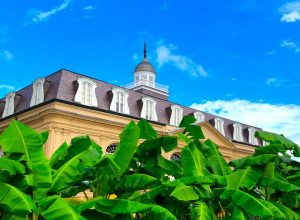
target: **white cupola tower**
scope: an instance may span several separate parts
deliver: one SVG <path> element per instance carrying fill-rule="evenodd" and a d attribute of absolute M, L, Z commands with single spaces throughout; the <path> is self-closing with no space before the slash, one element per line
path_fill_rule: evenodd
<path fill-rule="evenodd" d="M 125 87 L 132 90 L 137 91 L 146 95 L 156 96 L 163 99 L 167 99 L 168 97 L 168 86 L 166 86 L 156 83 L 156 72 L 152 64 L 148 62 L 147 53 L 147 46 L 145 41 L 144 46 L 144 57 L 142 61 L 137 65 L 133 74 L 134 76 L 134 82 L 129 84 L 125 85 Z"/>

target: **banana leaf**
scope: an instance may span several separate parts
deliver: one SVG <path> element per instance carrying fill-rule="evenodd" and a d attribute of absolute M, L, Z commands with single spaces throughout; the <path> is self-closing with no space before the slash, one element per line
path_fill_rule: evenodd
<path fill-rule="evenodd" d="M 185 177 L 192 176 L 204 176 L 210 174 L 206 168 L 207 164 L 207 162 L 205 158 L 201 152 L 195 145 L 194 143 L 191 143 L 183 148 L 182 147 L 181 157 L 184 174 Z"/>
<path fill-rule="evenodd" d="M 72 206 L 72 205 L 62 198 L 58 196 L 50 196 L 43 199 L 39 202 L 40 212 L 43 217 L 48 220 L 55 220 L 59 219 L 62 220 L 70 220 L 68 219 L 77 220 L 83 220 L 87 218 L 82 217 L 79 212 L 76 211 Z"/>
<path fill-rule="evenodd" d="M 33 212 L 37 214 L 37 208 L 34 203 L 30 196 L 27 195 L 15 187 L 5 183 L 0 183 L 0 214 L 2 209 L 3 210 L 8 213 L 12 215 L 14 215 L 25 218 L 28 214 Z"/>
<path fill-rule="evenodd" d="M 40 134 L 28 126 L 17 121 L 13 120 L 3 133 L 0 136 L 0 144 L 2 148 L 5 153 L 19 153 L 23 155 L 22 159 L 26 161 L 26 164 L 30 172 L 28 176 L 29 181 L 28 182 L 33 190 L 33 194 L 34 202 L 44 197 L 51 185 L 52 181 L 51 169 L 50 168 L 48 162 L 44 153 L 43 145 L 47 138 L 48 133 L 46 132 Z"/>
<path fill-rule="evenodd" d="M 133 174 L 131 175 L 127 175 L 121 178 L 121 179 L 117 187 L 118 188 L 129 190 L 133 190 L 146 189 L 149 185 L 154 183 L 158 181 L 157 179 L 149 175 L 143 174 Z"/>
<path fill-rule="evenodd" d="M 261 182 L 261 185 L 265 187 L 269 186 L 270 187 L 274 189 L 278 190 L 282 192 L 287 192 L 300 191 L 300 187 L 298 187 L 284 180 L 279 179 L 275 177 L 271 178 L 263 178 Z"/>
<path fill-rule="evenodd" d="M 236 206 L 233 211 L 231 218 L 231 220 L 247 220 L 250 218 L 237 206 Z"/>
<path fill-rule="evenodd" d="M 211 219 L 209 220 L 217 219 L 217 218 L 213 212 L 207 205 L 205 202 L 197 202 L 192 209 L 191 216 L 191 220 L 206 220 Z"/>
<path fill-rule="evenodd" d="M 220 196 L 221 199 L 227 201 L 232 201 L 235 205 L 239 207 L 245 212 L 250 214 L 254 217 L 257 216 L 263 218 L 267 218 L 274 217 L 272 210 L 258 199 L 254 197 L 247 193 L 237 189 L 229 189 L 227 188 Z"/>
<path fill-rule="evenodd" d="M 261 139 L 270 143 L 270 144 L 274 144 L 283 145 L 288 151 L 288 149 L 292 149 L 295 145 L 296 146 L 298 145 L 288 139 L 283 135 L 282 134 L 280 135 L 270 132 L 262 131 L 260 131 L 255 133 L 255 136 Z"/>
<path fill-rule="evenodd" d="M 0 171 L 5 171 L 9 173 L 9 175 L 24 174 L 25 174 L 26 170 L 25 166 L 21 163 L 17 161 L 10 159 L 2 157 L 1 159 L 0 157 Z"/>
<path fill-rule="evenodd" d="M 258 182 L 259 181 L 263 171 L 260 169 L 252 167 L 247 167 L 247 168 L 239 170 L 236 171 L 231 174 L 226 176 L 227 182 L 227 187 L 230 188 L 238 189 L 244 187 L 248 189 L 249 190 L 253 188 Z"/>
<path fill-rule="evenodd" d="M 218 147 L 215 143 L 210 140 L 207 140 L 203 143 L 206 145 L 208 150 L 206 151 L 204 151 L 204 156 L 205 155 L 211 168 L 212 168 L 214 174 L 224 176 L 222 175 L 226 175 L 232 173 L 232 172 L 229 166 L 225 160 L 221 153 L 218 149 Z"/>
<path fill-rule="evenodd" d="M 153 139 L 157 138 L 157 133 L 147 120 L 143 119 L 141 119 L 137 124 L 140 129 L 140 135 L 139 139 Z"/>
<path fill-rule="evenodd" d="M 182 183 L 181 183 L 174 189 L 170 195 L 170 196 L 182 201 L 189 201 L 198 200 L 199 198 L 198 194 L 195 191 L 192 186 L 187 186 Z"/>
<path fill-rule="evenodd" d="M 137 147 L 138 140 L 140 135 L 140 130 L 138 126 L 132 121 L 124 129 L 120 135 L 120 142 L 116 150 L 113 155 L 113 158 L 112 158 L 119 167 L 120 169 L 118 175 L 119 177 L 123 175 L 128 168 L 129 165 L 136 151 Z"/>
<path fill-rule="evenodd" d="M 85 151 L 77 155 L 68 161 L 63 165 L 56 171 L 54 172 L 53 179 L 53 183 L 50 190 L 52 192 L 59 192 L 62 190 L 67 188 L 78 181 L 81 180 L 82 175 L 85 174 L 87 168 L 89 168 L 93 166 L 99 159 L 101 157 L 102 151 L 97 148 L 92 148 L 90 149 Z"/>

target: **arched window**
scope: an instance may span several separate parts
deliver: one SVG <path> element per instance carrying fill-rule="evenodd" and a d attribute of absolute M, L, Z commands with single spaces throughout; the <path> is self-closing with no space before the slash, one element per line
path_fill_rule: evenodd
<path fill-rule="evenodd" d="M 78 89 L 75 96 L 75 102 L 81 103 L 81 104 L 85 105 L 98 107 L 98 105 L 95 91 L 97 86 L 97 83 L 89 78 L 79 77 L 77 81 L 78 83 Z"/>
<path fill-rule="evenodd" d="M 121 88 L 113 87 L 115 88 L 112 88 L 113 97 L 112 100 L 110 107 L 110 110 L 120 113 L 126 114 L 130 114 L 129 110 L 128 101 L 128 96 L 129 96 L 127 91 Z"/>
<path fill-rule="evenodd" d="M 203 122 L 205 118 L 204 114 L 200 112 L 194 112 L 194 116 L 196 120 L 196 123 Z"/>
<path fill-rule="evenodd" d="M 153 98 L 147 97 L 143 97 L 142 99 L 143 105 L 141 113 L 141 117 L 144 118 L 148 120 L 157 121 L 156 104 L 157 103 Z"/>
<path fill-rule="evenodd" d="M 179 152 L 175 152 L 177 153 L 173 153 L 170 158 L 171 161 L 176 161 L 181 160 L 181 157 Z"/>
<path fill-rule="evenodd" d="M 110 144 L 106 149 L 106 153 L 108 154 L 110 154 L 114 153 L 117 147 L 118 143 L 112 143 L 114 144 Z"/>
<path fill-rule="evenodd" d="M 224 122 L 223 119 L 219 118 L 215 118 L 214 120 L 215 124 L 215 128 L 223 135 L 225 136 L 224 126 Z"/>
<path fill-rule="evenodd" d="M 255 138 L 255 134 L 256 130 L 253 128 L 248 128 L 249 134 L 248 140 L 250 144 L 254 145 L 258 145 L 258 141 L 256 137 Z"/>
<path fill-rule="evenodd" d="M 180 106 L 176 105 L 172 105 L 171 108 L 172 113 L 171 111 L 171 113 L 170 124 L 175 126 L 179 126 L 180 123 L 182 119 L 183 115 L 183 110 Z"/>
<path fill-rule="evenodd" d="M 44 78 L 40 78 L 35 81 L 34 80 L 33 87 L 33 91 L 31 100 L 30 105 L 30 107 L 34 106 L 43 102 L 44 102 L 44 84 L 45 80 Z"/>
<path fill-rule="evenodd" d="M 243 142 L 242 126 L 240 124 L 236 123 L 234 123 L 233 126 L 234 130 L 233 131 L 233 140 L 240 141 L 238 142 Z"/>
<path fill-rule="evenodd" d="M 14 99 L 16 94 L 13 92 L 11 92 L 7 94 L 6 99 L 5 105 L 2 117 L 3 117 L 3 118 L 8 116 L 14 114 L 15 107 L 14 106 Z"/>

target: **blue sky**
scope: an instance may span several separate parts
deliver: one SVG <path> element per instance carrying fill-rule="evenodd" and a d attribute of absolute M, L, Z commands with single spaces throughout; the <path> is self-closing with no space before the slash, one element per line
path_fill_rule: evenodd
<path fill-rule="evenodd" d="M 260 127 L 272 131 L 285 134 L 300 144 L 300 1 L 260 1 L 256 0 L 208 1 L 189 1 L 185 3 L 179 0 L 161 1 L 115 1 L 83 0 L 22 1 L 12 0 L 2 2 L 0 10 L 0 94 L 1 98 L 10 90 L 15 90 L 31 84 L 34 79 L 48 75 L 59 69 L 64 68 L 119 85 L 132 81 L 132 73 L 135 66 L 142 58 L 143 41 L 147 40 L 150 60 L 156 68 L 158 74 L 157 82 L 170 86 L 170 100 L 179 103 Z"/>

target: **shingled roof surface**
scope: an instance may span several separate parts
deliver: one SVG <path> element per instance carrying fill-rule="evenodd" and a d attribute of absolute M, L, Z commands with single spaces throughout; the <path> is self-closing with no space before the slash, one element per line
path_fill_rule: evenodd
<path fill-rule="evenodd" d="M 86 77 L 94 80 L 97 84 L 96 91 L 96 95 L 98 103 L 98 109 L 108 111 L 115 114 L 116 112 L 110 111 L 111 95 L 111 91 L 113 87 L 118 87 L 126 90 L 129 94 L 128 103 L 131 117 L 140 118 L 141 108 L 139 104 L 144 94 L 118 86 L 77 73 L 63 69 L 62 69 L 44 78 L 45 80 L 44 89 L 45 97 L 44 102 L 55 100 L 60 100 L 69 103 L 75 103 L 74 100 L 76 92 L 76 88 L 75 84 L 79 76 L 80 77 Z M 201 112 L 201 111 L 162 99 L 155 97 L 151 97 L 157 101 L 157 105 L 156 106 L 158 122 L 164 124 L 169 124 L 170 116 L 170 106 L 174 104 L 181 106 L 183 109 L 183 115 L 193 114 L 195 112 Z M 25 111 L 30 108 L 30 103 L 33 90 L 31 85 L 30 85 L 16 92 L 15 103 L 15 114 Z M 225 137 L 232 142 L 233 132 L 232 124 L 236 121 L 234 121 L 210 114 L 203 112 L 205 120 L 214 125 L 214 118 L 218 117 L 224 120 Z M 248 141 L 247 131 L 249 127 L 255 128 L 257 130 L 262 130 L 256 127 L 247 125 L 242 123 L 238 123 L 242 126 L 245 144 L 249 144 Z M 0 99 L 0 115 L 4 111 L 5 98 Z M 83 107 L 88 107 L 84 105 L 80 105 Z"/>

